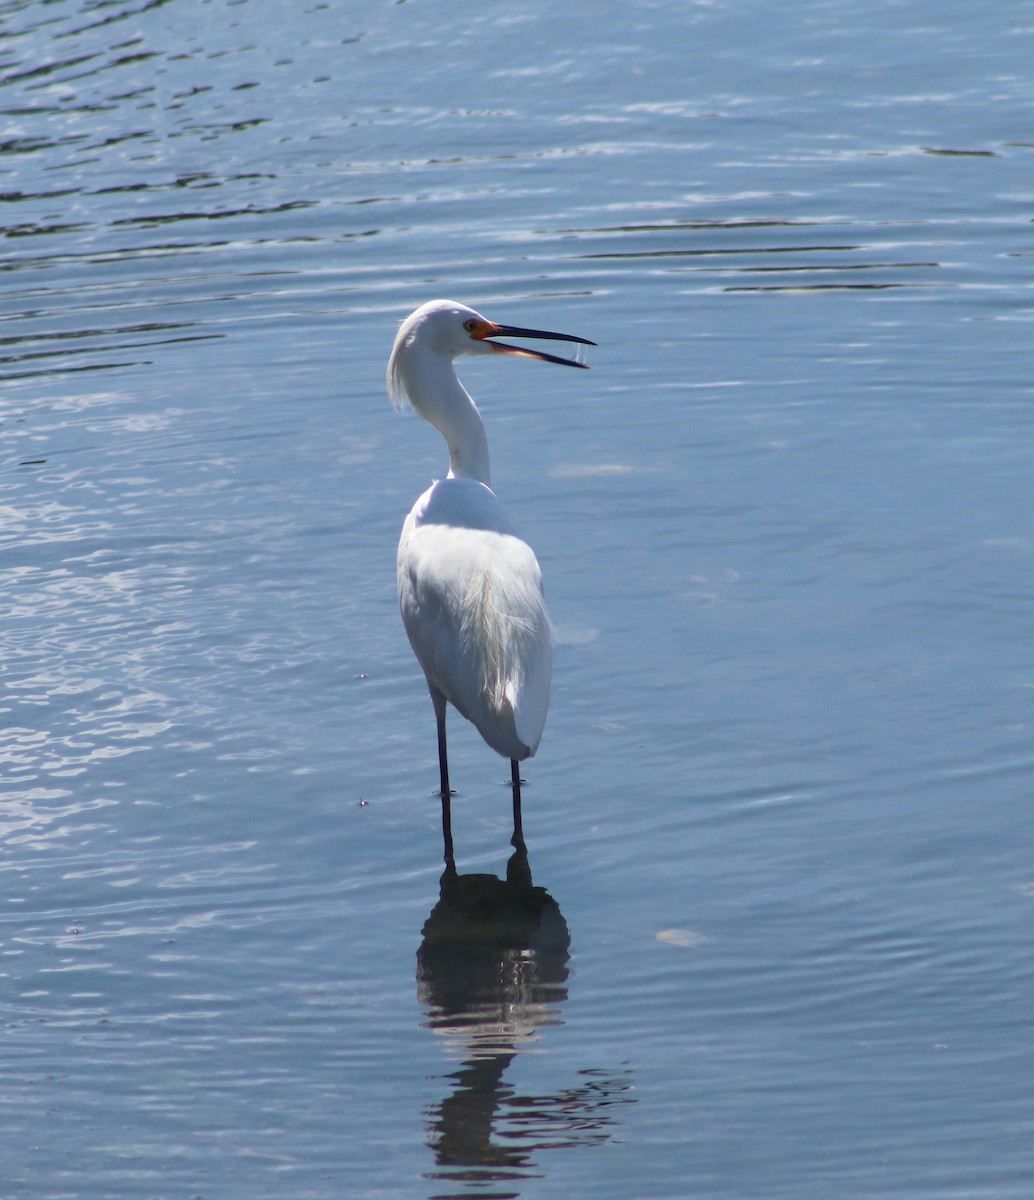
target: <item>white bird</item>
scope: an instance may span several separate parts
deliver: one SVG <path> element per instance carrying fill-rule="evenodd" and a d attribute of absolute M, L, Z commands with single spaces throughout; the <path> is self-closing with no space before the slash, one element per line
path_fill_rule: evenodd
<path fill-rule="evenodd" d="M 422 305 L 401 324 L 387 365 L 387 391 L 396 408 L 408 403 L 443 434 L 449 447 L 450 473 L 419 497 L 404 523 L 398 548 L 397 575 L 401 614 L 411 644 L 426 677 L 436 716 L 446 860 L 452 862 L 445 706 L 450 702 L 500 755 L 510 759 L 514 807 L 514 844 L 523 844 L 520 814 L 519 762 L 535 755 L 547 714 L 552 661 L 551 624 L 543 597 L 541 571 L 533 551 L 517 532 L 491 489 L 487 436 L 479 411 L 455 374 L 453 359 L 464 354 L 507 354 L 574 366 L 585 363 L 494 341 L 498 336 L 558 340 L 593 346 L 587 339 L 493 323 L 471 309 L 454 301 L 435 300 Z"/>

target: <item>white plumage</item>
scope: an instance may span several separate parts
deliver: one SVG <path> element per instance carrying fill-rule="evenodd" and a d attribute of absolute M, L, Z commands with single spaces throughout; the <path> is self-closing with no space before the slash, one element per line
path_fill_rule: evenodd
<path fill-rule="evenodd" d="M 535 754 L 542 734 L 548 706 L 552 659 L 551 625 L 543 597 L 541 572 L 533 551 L 517 532 L 491 489 L 488 446 L 481 415 L 456 376 L 452 361 L 460 354 L 497 353 L 524 356 L 581 367 L 583 363 L 488 340 L 503 335 L 590 343 L 583 339 L 495 324 L 462 304 L 438 299 L 421 306 L 401 325 L 388 363 L 388 392 L 397 407 L 407 402 L 446 437 L 450 456 L 450 474 L 421 495 L 405 521 L 398 548 L 398 587 L 402 617 L 410 642 L 426 677 L 438 721 L 439 752 L 447 858 L 451 859 L 448 807 L 449 788 L 445 734 L 445 709 L 448 702 L 476 726 L 488 744 L 511 762 L 515 808 L 515 834 L 519 834 L 519 763 Z"/>
<path fill-rule="evenodd" d="M 478 728 L 486 742 L 502 756 L 521 761 L 535 754 L 543 731 L 548 704 L 552 659 L 549 618 L 544 601 L 540 569 L 532 549 L 515 531 L 494 494 L 485 484 L 469 478 L 451 477 L 433 484 L 418 500 L 403 526 L 398 553 L 398 584 L 403 623 L 433 695 L 436 690 Z"/>

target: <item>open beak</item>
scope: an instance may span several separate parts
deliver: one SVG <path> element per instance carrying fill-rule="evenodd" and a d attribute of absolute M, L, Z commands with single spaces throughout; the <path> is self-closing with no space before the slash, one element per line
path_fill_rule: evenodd
<path fill-rule="evenodd" d="M 536 359 L 543 361 L 588 369 L 586 363 L 536 350 L 511 345 L 490 340 L 500 336 L 559 341 L 595 347 L 595 342 L 577 336 L 486 322 L 486 329 L 474 335 L 478 340 L 482 340 L 494 350 L 506 354 Z"/>

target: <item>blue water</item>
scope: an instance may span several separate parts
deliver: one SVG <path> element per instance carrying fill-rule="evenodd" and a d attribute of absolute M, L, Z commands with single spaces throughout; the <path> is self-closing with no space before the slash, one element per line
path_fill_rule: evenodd
<path fill-rule="evenodd" d="M 1030 381 L 1034 20 L 1025 4 L 761 2 L 471 6 L 243 2 L 34 0 L 0 7 L 0 222 L 2 777 L 0 803 L 0 1175 L 3 1197 L 598 1197 L 615 1200 L 1029 1197 L 1033 1173 L 1034 735 L 1034 395 Z M 457 718 L 450 726 L 458 880 L 442 879 L 433 712 L 396 611 L 393 555 L 403 515 L 448 459 L 433 429 L 389 410 L 382 374 L 397 321 L 434 295 L 464 300 L 499 321 L 570 331 L 598 342 L 587 373 L 516 361 L 469 362 L 462 372 L 488 423 L 495 489 L 538 553 L 558 634 L 552 707 L 541 751 L 524 769 L 530 875 L 510 867 L 508 768 Z"/>

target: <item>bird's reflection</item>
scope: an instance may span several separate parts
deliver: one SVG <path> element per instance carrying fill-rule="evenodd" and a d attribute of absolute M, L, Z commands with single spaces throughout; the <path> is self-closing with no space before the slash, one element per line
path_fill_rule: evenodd
<path fill-rule="evenodd" d="M 615 1104 L 628 1102 L 630 1085 L 625 1071 L 579 1071 L 577 1084 L 550 1095 L 518 1095 L 503 1077 L 514 1058 L 537 1039 L 541 1028 L 562 1024 L 559 1011 L 567 996 L 570 933 L 558 905 L 544 888 L 535 886 L 522 841 L 508 863 L 505 880 L 486 874 L 459 874 L 450 860 L 441 879 L 440 898 L 425 923 L 417 964 L 418 997 L 426 1012 L 425 1025 L 443 1038 L 448 1052 L 458 1055 L 463 1065 L 448 1076 L 452 1092 L 427 1111 L 427 1131 L 437 1168 L 428 1178 L 464 1185 L 509 1184 L 492 1196 L 518 1196 L 514 1186 L 532 1171 L 535 1153 L 546 1148 L 589 1144 L 608 1138 Z M 434 1197 L 443 1198 L 456 1193 L 438 1191 Z"/>

